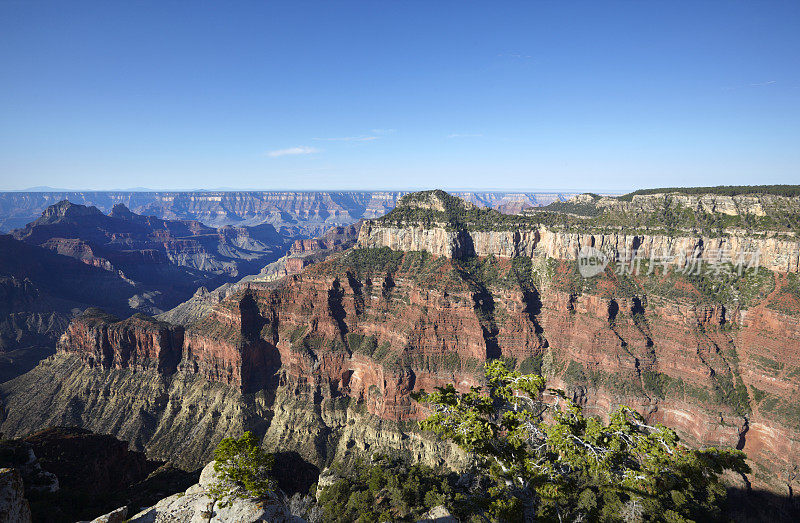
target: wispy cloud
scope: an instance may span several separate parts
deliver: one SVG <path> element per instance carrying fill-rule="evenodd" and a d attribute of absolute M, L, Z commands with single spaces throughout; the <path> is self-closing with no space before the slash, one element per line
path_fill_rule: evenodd
<path fill-rule="evenodd" d="M 447 135 L 447 138 L 470 138 L 483 137 L 483 134 L 475 133 L 455 133 Z"/>
<path fill-rule="evenodd" d="M 277 157 L 293 155 L 304 155 L 313 154 L 319 152 L 319 150 L 315 148 L 306 146 L 299 146 L 295 147 L 284 149 L 269 151 L 266 156 L 273 157 Z"/>
<path fill-rule="evenodd" d="M 774 85 L 778 83 L 776 80 L 767 80 L 769 81 L 751 83 L 749 84 L 745 84 L 732 86 L 728 86 L 721 88 L 724 90 L 729 91 L 741 89 L 756 88 L 766 87 Z"/>
<path fill-rule="evenodd" d="M 394 132 L 394 129 L 372 129 L 370 133 L 353 136 L 335 137 L 320 137 L 314 138 L 314 140 L 321 141 L 330 141 L 353 142 L 365 142 L 377 140 L 386 135 Z"/>
<path fill-rule="evenodd" d="M 362 135 L 360 136 L 334 137 L 330 138 L 314 138 L 314 140 L 321 141 L 333 141 L 356 142 L 360 142 L 371 141 L 379 139 L 379 136 L 369 135 Z"/>

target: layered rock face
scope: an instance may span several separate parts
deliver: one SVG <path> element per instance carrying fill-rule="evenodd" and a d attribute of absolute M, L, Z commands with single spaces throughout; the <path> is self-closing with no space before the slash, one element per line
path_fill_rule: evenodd
<path fill-rule="evenodd" d="M 311 252 L 326 251 L 330 251 L 337 252 L 351 247 L 357 238 L 361 227 L 361 223 L 356 223 L 351 225 L 334 227 L 325 232 L 321 237 L 309 239 L 296 240 L 290 249 L 290 254 L 303 254 Z"/>
<path fill-rule="evenodd" d="M 196 464 L 224 434 L 252 428 L 273 448 L 296 449 L 307 459 L 321 464 L 347 451 L 396 446 L 428 462 L 458 461 L 450 451 L 402 426 L 427 414 L 409 393 L 451 383 L 463 390 L 482 384 L 482 365 L 488 358 L 501 358 L 525 372 L 542 372 L 551 386 L 563 388 L 592 413 L 605 417 L 617 404 L 628 404 L 653 421 L 670 425 L 691 445 L 721 445 L 745 449 L 755 470 L 749 481 L 785 493 L 800 454 L 800 418 L 795 407 L 800 398 L 800 285 L 794 272 L 759 270 L 728 280 L 661 270 L 651 274 L 618 274 L 610 270 L 584 280 L 567 254 L 569 241 L 526 243 L 506 231 L 471 230 L 455 222 L 443 227 L 420 223 L 402 229 L 408 235 L 430 230 L 418 251 L 399 240 L 388 245 L 369 242 L 376 224 L 364 224 L 362 247 L 338 253 L 275 286 L 252 282 L 215 305 L 209 314 L 185 329 L 179 364 L 174 369 L 120 365 L 86 365 L 104 353 L 100 332 L 122 328 L 93 326 L 90 321 L 75 321 L 75 341 L 61 344 L 61 354 L 1 388 L 7 408 L 2 430 L 12 435 L 64 420 L 129 439 L 154 454 Z M 424 210 L 450 209 L 451 202 L 428 201 Z M 539 246 L 560 245 L 542 253 Z"/>
<path fill-rule="evenodd" d="M 258 274 L 245 277 L 234 284 L 224 284 L 211 292 L 202 286 L 190 299 L 171 310 L 158 316 L 162 320 L 181 325 L 188 325 L 197 321 L 210 312 L 212 308 L 225 298 L 252 283 L 267 284 L 279 281 L 289 275 L 300 273 L 304 268 L 319 262 L 331 255 L 351 247 L 355 244 L 360 228 L 358 224 L 347 226 L 337 226 L 330 229 L 321 237 L 304 240 L 296 240 L 292 245 L 288 254 L 262 268 Z"/>
<path fill-rule="evenodd" d="M 9 413 L 2 429 L 14 434 L 65 416 L 98 431 L 109 427 L 162 455 L 187 463 L 209 452 L 198 437 L 188 448 L 178 443 L 186 432 L 199 430 L 214 440 L 233 427 L 268 427 L 265 439 L 274 444 L 299 446 L 308 458 L 324 462 L 318 443 L 321 433 L 332 430 L 335 449 L 344 444 L 340 420 L 365 415 L 372 420 L 417 420 L 426 413 L 408 393 L 454 382 L 462 390 L 481 383 L 481 365 L 489 357 L 503 357 L 526 372 L 541 371 L 553 385 L 566 388 L 594 414 L 605 415 L 618 404 L 628 404 L 649 417 L 675 428 L 689 444 L 737 446 L 747 452 L 755 467 L 754 484 L 780 488 L 780 476 L 800 454 L 799 422 L 792 406 L 800 399 L 800 362 L 794 349 L 800 342 L 800 320 L 774 308 L 787 291 L 778 280 L 759 304 L 745 309 L 677 300 L 652 293 L 625 296 L 608 291 L 621 282 L 602 276 L 595 288 L 576 293 L 562 277 L 575 268 L 563 261 L 542 272 L 553 274 L 535 288 L 514 279 L 512 262 L 498 260 L 478 269 L 449 258 L 374 249 L 351 251 L 308 269 L 277 290 L 252 285 L 221 302 L 206 318 L 186 330 L 178 367 L 134 364 L 154 357 L 127 358 L 128 364 L 99 366 L 107 338 L 106 354 L 123 354 L 131 347 L 165 347 L 151 326 L 139 325 L 136 344 L 121 334 L 131 327 L 93 317 L 76 320 L 60 344 L 63 355 L 5 387 Z M 43 378 L 35 373 L 58 373 L 46 381 L 82 382 L 54 392 L 43 412 L 18 411 Z M 307 435 L 285 435 L 293 428 L 277 422 L 301 415 L 304 426 L 312 426 L 307 407 L 296 409 L 298 400 L 304 405 L 324 404 L 331 416 Z M 114 429 L 117 409 L 145 409 L 142 420 L 127 420 L 124 429 Z M 377 444 L 374 437 L 353 438 L 356 448 Z M 110 406 L 94 395 L 109 389 L 116 401 Z M 157 382 L 161 392 L 133 392 L 133 383 L 147 391 Z M 76 419 L 71 409 L 78 396 L 83 406 Z M 80 366 L 95 365 L 78 372 L 70 361 L 77 355 Z M 144 369 L 142 376 L 110 373 Z M 123 357 L 106 356 L 105 362 L 123 362 Z M 361 421 L 353 429 L 375 431 Z M 86 396 L 86 379 L 95 391 Z M 350 410 L 363 404 L 364 415 Z M 351 407 L 335 406 L 347 398 Z M 412 447 L 422 456 L 422 442 Z M 202 396 L 202 407 L 191 407 Z"/>
<path fill-rule="evenodd" d="M 800 272 L 800 241 L 775 238 L 753 238 L 742 235 L 717 237 L 701 236 L 669 236 L 660 234 L 586 233 L 560 231 L 545 227 L 530 229 L 521 228 L 514 230 L 478 231 L 449 229 L 443 224 L 434 227 L 413 223 L 403 226 L 387 225 L 373 221 L 366 221 L 358 237 L 358 246 L 365 248 L 388 247 L 394 250 L 411 251 L 424 251 L 451 258 L 473 255 L 511 258 L 521 256 L 575 260 L 582 249 L 592 246 L 615 260 L 627 261 L 636 256 L 648 260 L 653 259 L 658 261 L 669 257 L 668 264 L 680 269 L 695 261 L 707 264 L 721 260 L 753 264 L 772 271 L 789 272 Z"/>
<path fill-rule="evenodd" d="M 0 239 L 0 381 L 4 381 L 29 370 L 44 357 L 54 353 L 56 340 L 64 331 L 74 315 L 90 306 L 99 306 L 114 314 L 131 315 L 136 309 L 152 312 L 158 311 L 144 289 L 116 273 L 86 264 L 78 260 L 57 254 L 49 250 L 17 241 L 13 237 L 2 235 Z"/>
<path fill-rule="evenodd" d="M 629 201 L 622 201 L 612 198 L 601 199 L 597 202 L 600 207 L 611 207 L 618 211 L 652 213 L 664 207 L 667 203 L 680 206 L 696 212 L 717 213 L 732 216 L 749 215 L 763 217 L 772 214 L 795 214 L 800 211 L 800 198 L 769 194 L 745 194 L 735 195 L 705 194 L 683 194 L 675 192 L 660 192 L 653 194 L 634 194 Z"/>
<path fill-rule="evenodd" d="M 96 309 L 90 309 L 72 321 L 58 342 L 57 347 L 58 352 L 75 354 L 87 365 L 91 367 L 98 366 L 102 368 L 129 368 L 139 370 L 146 370 L 150 369 L 167 374 L 174 372 L 181 355 L 184 339 L 184 331 L 182 327 L 175 326 L 138 314 L 121 321 Z"/>
<path fill-rule="evenodd" d="M 334 225 L 345 225 L 364 219 L 382 216 L 392 209 L 404 192 L 374 191 L 333 192 L 319 191 L 296 192 L 286 191 L 263 191 L 232 192 L 0 192 L 0 231 L 10 231 L 35 220 L 44 209 L 65 199 L 78 204 L 96 207 L 107 213 L 117 204 L 122 204 L 137 213 L 172 220 L 197 220 L 209 226 L 273 224 L 277 229 L 285 228 L 299 235 L 310 237 L 318 236 Z M 509 211 L 565 200 L 572 194 L 552 193 L 525 193 L 461 192 L 457 195 L 480 206 L 499 208 L 506 206 Z"/>
<path fill-rule="evenodd" d="M 156 315 L 183 302 L 204 285 L 215 287 L 258 272 L 264 266 L 282 256 L 295 237 L 280 234 L 269 224 L 250 227 L 228 226 L 214 229 L 193 221 L 171 221 L 138 215 L 118 203 L 107 216 L 97 209 L 62 201 L 45 209 L 39 218 L 11 236 L 0 236 L 0 382 L 31 368 L 38 360 L 54 351 L 56 339 L 63 333 L 71 317 L 90 306 L 98 306 L 123 317 L 138 311 Z"/>

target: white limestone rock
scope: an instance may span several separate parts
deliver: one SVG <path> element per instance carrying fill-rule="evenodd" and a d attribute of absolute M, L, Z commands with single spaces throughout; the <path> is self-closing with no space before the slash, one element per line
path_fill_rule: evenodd
<path fill-rule="evenodd" d="M 130 519 L 130 523 L 250 523 L 263 522 L 290 523 L 306 523 L 303 519 L 292 515 L 285 503 L 277 495 L 263 501 L 236 499 L 224 507 L 222 500 L 215 499 L 208 494 L 209 488 L 218 480 L 211 461 L 202 471 L 198 483 L 190 487 L 186 492 L 177 494 L 161 500 L 155 505 L 135 515 Z"/>

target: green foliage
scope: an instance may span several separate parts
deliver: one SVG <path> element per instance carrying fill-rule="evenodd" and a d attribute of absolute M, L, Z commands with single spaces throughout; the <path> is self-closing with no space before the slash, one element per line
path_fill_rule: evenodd
<path fill-rule="evenodd" d="M 664 398 L 671 394 L 679 394 L 683 392 L 684 385 L 682 380 L 678 378 L 673 378 L 666 374 L 652 371 L 643 371 L 641 375 L 644 388 L 646 391 L 660 398 Z"/>
<path fill-rule="evenodd" d="M 765 204 L 766 216 L 732 215 L 688 208 L 668 194 L 653 208 L 628 210 L 614 205 L 597 205 L 599 198 L 581 203 L 571 202 L 555 202 L 545 207 L 528 211 L 522 215 L 505 215 L 493 209 L 478 208 L 442 191 L 425 191 L 407 195 L 401 199 L 396 208 L 375 222 L 383 225 L 400 227 L 413 224 L 425 227 L 440 227 L 454 231 L 506 231 L 524 229 L 530 230 L 542 226 L 573 232 L 616 232 L 623 226 L 629 234 L 646 231 L 673 234 L 679 231 L 697 232 L 710 236 L 723 236 L 729 228 L 740 228 L 755 232 L 771 231 L 792 232 L 800 231 L 800 213 L 797 208 L 777 209 Z M 660 189 L 640 191 L 616 198 L 621 202 L 631 202 L 634 194 L 653 194 L 657 192 L 677 192 L 685 194 L 774 194 L 786 196 L 797 196 L 798 186 L 759 186 L 753 187 L 691 188 Z"/>
<path fill-rule="evenodd" d="M 347 333 L 347 344 L 352 352 L 371 356 L 375 353 L 378 347 L 376 336 L 366 336 L 355 333 Z"/>
<path fill-rule="evenodd" d="M 750 387 L 751 389 L 753 400 L 756 404 L 760 403 L 763 398 L 765 397 L 766 393 L 766 392 L 751 385 Z"/>
<path fill-rule="evenodd" d="M 290 334 L 290 339 L 291 343 L 295 343 L 303 337 L 308 329 L 308 325 L 301 325 L 292 330 Z"/>
<path fill-rule="evenodd" d="M 572 214 L 589 217 L 593 217 L 597 216 L 602 212 L 601 208 L 593 203 L 577 203 L 570 201 L 563 202 L 561 201 L 556 201 L 546 206 L 546 209 L 556 212 Z"/>
<path fill-rule="evenodd" d="M 569 362 L 569 363 L 563 377 L 565 381 L 571 384 L 575 384 L 582 383 L 586 381 L 586 377 L 584 373 L 582 364 L 574 360 Z"/>
<path fill-rule="evenodd" d="M 617 198 L 624 201 L 631 201 L 634 195 L 642 195 L 677 192 L 684 194 L 710 194 L 730 196 L 753 194 L 767 194 L 791 197 L 795 197 L 800 196 L 800 185 L 756 185 L 752 186 L 725 186 L 703 187 L 665 188 L 643 189 L 632 192 Z"/>
<path fill-rule="evenodd" d="M 643 259 L 638 278 L 646 294 L 657 295 L 672 300 L 686 300 L 697 303 L 722 303 L 732 307 L 736 306 L 749 307 L 762 300 L 774 290 L 774 275 L 771 271 L 761 268 L 757 270 L 753 268 L 743 269 L 740 275 L 736 267 L 729 263 L 720 264 L 718 272 L 709 272 L 705 265 L 700 274 L 685 274 L 677 270 L 671 269 L 665 272 L 660 268 L 654 268 L 653 274 L 648 274 L 649 262 Z"/>
<path fill-rule="evenodd" d="M 503 363 L 496 360 L 486 364 L 487 391 L 472 387 L 469 392 L 459 393 L 450 385 L 417 397 L 431 406 L 433 412 L 420 426 L 453 441 L 482 460 L 495 483 L 486 493 L 488 498 L 486 518 L 502 521 L 537 520 L 547 521 L 600 520 L 609 521 L 630 520 L 712 521 L 721 519 L 725 490 L 718 477 L 725 470 L 749 472 L 743 452 L 713 448 L 694 450 L 681 445 L 675 432 L 661 425 L 649 426 L 639 414 L 623 406 L 612 413 L 608 424 L 584 416 L 580 408 L 557 391 L 547 391 L 546 395 L 556 401 L 543 402 L 544 378 L 508 370 Z M 543 420 L 544 411 L 549 411 L 548 421 Z"/>
<path fill-rule="evenodd" d="M 543 359 L 543 355 L 544 354 L 540 353 L 526 358 L 519 364 L 518 370 L 522 373 L 527 374 L 535 374 L 540 375 L 542 372 Z"/>
<path fill-rule="evenodd" d="M 481 208 L 470 205 L 459 198 L 440 190 L 412 193 L 404 196 L 393 210 L 375 222 L 390 226 L 402 226 L 412 223 L 427 227 L 443 227 L 449 230 L 468 230 L 477 231 L 500 230 L 513 230 L 522 227 L 529 228 L 541 225 L 562 226 L 579 223 L 580 219 L 564 214 L 552 212 L 538 212 L 530 216 L 512 215 L 505 215 L 494 209 Z"/>
<path fill-rule="evenodd" d="M 417 521 L 427 511 L 436 506 L 443 505 L 458 512 L 458 506 L 463 504 L 464 496 L 456 494 L 455 474 L 448 474 L 420 464 L 409 465 L 400 459 L 375 455 L 371 464 L 357 458 L 348 464 L 337 462 L 331 469 L 340 478 L 319 493 L 319 506 L 323 509 L 324 521 L 335 523 L 399 521 Z"/>
<path fill-rule="evenodd" d="M 376 273 L 392 273 L 396 271 L 402 261 L 404 253 L 401 251 L 394 251 L 388 247 L 383 247 L 379 248 L 356 248 L 348 250 L 340 262 L 360 276 Z"/>
<path fill-rule="evenodd" d="M 263 499 L 274 490 L 273 483 L 269 473 L 274 463 L 274 456 L 261 448 L 255 436 L 248 431 L 238 438 L 229 437 L 221 440 L 214 453 L 215 460 L 214 469 L 218 476 L 218 481 L 209 488 L 212 496 L 220 499 L 227 504 L 232 502 L 234 498 L 246 498 Z"/>
<path fill-rule="evenodd" d="M 391 353 L 391 345 L 388 341 L 382 343 L 373 353 L 372 358 L 376 361 L 381 362 L 386 360 Z"/>

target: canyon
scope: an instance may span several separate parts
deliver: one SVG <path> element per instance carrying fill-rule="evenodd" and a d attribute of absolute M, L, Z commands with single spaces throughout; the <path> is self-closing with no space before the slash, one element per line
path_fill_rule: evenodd
<path fill-rule="evenodd" d="M 458 468 L 467 462 L 463 453 L 417 429 L 414 422 L 427 414 L 410 393 L 452 383 L 461 391 L 483 384 L 482 364 L 495 357 L 523 371 L 544 374 L 550 387 L 562 389 L 592 414 L 604 417 L 618 404 L 630 405 L 649 420 L 673 427 L 688 445 L 733 447 L 746 451 L 753 472 L 740 483 L 782 494 L 798 488 L 795 471 L 800 458 L 800 286 L 797 262 L 798 243 L 787 230 L 708 235 L 681 231 L 620 231 L 590 220 L 582 224 L 585 231 L 546 216 L 529 221 L 506 218 L 438 191 L 406 195 L 391 214 L 362 223 L 355 248 L 331 240 L 327 258 L 271 281 L 247 280 L 216 300 L 190 320 L 167 322 L 138 315 L 123 320 L 93 308 L 74 318 L 58 341 L 57 352 L 31 371 L 0 386 L 3 403 L 2 432 L 15 437 L 55 425 L 73 425 L 117 436 L 150 456 L 193 469 L 210 460 L 212 450 L 223 437 L 251 429 L 269 449 L 294 452 L 318 468 L 353 452 L 400 451 L 415 460 Z M 646 258 L 668 247 L 690 253 L 652 272 L 614 271 L 610 266 L 592 278 L 582 278 L 575 262 L 578 251 L 588 245 L 624 262 L 637 252 Z M 711 247 L 740 252 L 761 249 L 760 266 L 721 275 L 681 271 L 691 260 L 710 262 Z M 296 255 L 313 246 L 302 241 L 292 247 Z"/>
<path fill-rule="evenodd" d="M 191 297 L 201 286 L 215 288 L 255 273 L 284 254 L 297 237 L 278 233 L 272 225 L 208 227 L 196 221 L 163 220 L 134 213 L 121 204 L 116 204 L 107 215 L 96 208 L 79 205 L 64 200 L 46 208 L 36 220 L 0 238 L 0 334 L 0 380 L 5 380 L 29 369 L 43 357 L 54 352 L 56 341 L 74 315 L 92 306 L 99 306 L 111 313 L 125 317 L 137 312 L 157 314 L 174 307 Z"/>
<path fill-rule="evenodd" d="M 37 218 L 44 209 L 63 200 L 87 206 L 94 206 L 107 213 L 117 204 L 122 204 L 136 213 L 171 220 L 196 220 L 209 226 L 273 224 L 278 230 L 285 228 L 300 236 L 312 237 L 320 235 L 332 226 L 350 224 L 362 219 L 382 216 L 391 210 L 405 191 L 209 191 L 163 192 L 129 191 L 50 191 L 22 192 L 0 192 L 0 231 L 8 231 L 24 226 Z M 480 206 L 500 209 L 504 212 L 516 212 L 570 198 L 570 193 L 462 192 L 453 193 Z"/>

